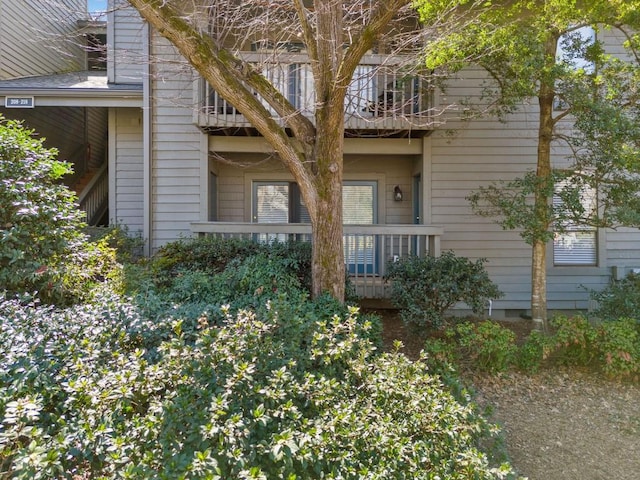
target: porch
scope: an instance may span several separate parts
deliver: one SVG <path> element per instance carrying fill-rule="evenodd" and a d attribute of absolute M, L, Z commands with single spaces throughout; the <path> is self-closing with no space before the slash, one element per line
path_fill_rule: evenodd
<path fill-rule="evenodd" d="M 388 224 L 382 225 L 356 225 L 350 224 L 343 227 L 344 236 L 343 241 L 346 267 L 359 297 L 368 299 L 389 298 L 389 286 L 384 280 L 387 262 L 408 256 L 440 255 L 440 239 L 444 232 L 443 227 L 428 225 Z M 196 234 L 220 236 L 224 238 L 250 238 L 256 241 L 285 241 L 290 240 L 307 241 L 311 239 L 311 224 L 274 223 L 201 222 L 191 223 L 191 231 Z"/>
<path fill-rule="evenodd" d="M 432 115 L 433 101 L 433 86 L 424 74 L 418 76 L 415 72 L 415 57 L 376 55 L 365 55 L 355 72 L 345 99 L 345 128 L 352 132 L 376 130 L 381 131 L 402 131 L 425 132 L 432 129 L 435 120 Z M 310 60 L 306 53 L 269 53 L 243 52 L 241 56 L 265 76 L 289 101 L 302 114 L 314 121 L 316 100 Z M 217 94 L 202 78 L 195 85 L 194 97 L 200 108 L 194 110 L 194 123 L 204 130 L 219 131 L 226 128 L 250 129 L 252 125 L 230 104 Z M 263 100 L 264 107 L 277 119 L 277 112 Z"/>

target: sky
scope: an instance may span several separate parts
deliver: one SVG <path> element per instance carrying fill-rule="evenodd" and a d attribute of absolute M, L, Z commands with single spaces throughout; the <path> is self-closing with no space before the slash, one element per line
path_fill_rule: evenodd
<path fill-rule="evenodd" d="M 88 8 L 89 12 L 104 11 L 106 10 L 107 6 L 107 0 L 88 0 Z"/>

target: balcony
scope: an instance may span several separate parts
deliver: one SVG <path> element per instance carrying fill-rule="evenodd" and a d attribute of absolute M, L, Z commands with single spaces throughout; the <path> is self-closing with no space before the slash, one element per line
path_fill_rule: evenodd
<path fill-rule="evenodd" d="M 431 108 L 432 103 L 432 89 L 425 79 L 413 76 L 408 72 L 415 67 L 416 58 L 391 57 L 380 55 L 369 55 L 364 57 L 355 72 L 345 100 L 345 126 L 347 130 L 385 130 L 389 131 L 418 130 L 432 130 Z M 271 56 L 267 62 L 264 54 L 248 53 L 242 57 L 255 65 L 276 88 L 304 115 L 314 121 L 315 95 L 311 67 L 307 55 L 302 53 L 277 54 L 277 64 Z M 195 114 L 194 122 L 203 129 L 218 128 L 252 128 L 251 124 L 237 110 L 218 95 L 203 79 L 196 83 L 196 98 L 200 107 Z M 263 101 L 266 108 L 277 118 L 275 111 Z"/>
<path fill-rule="evenodd" d="M 423 225 L 344 225 L 344 251 L 346 268 L 356 288 L 356 292 L 362 299 L 389 298 L 389 286 L 384 279 L 387 262 L 411 255 L 423 256 L 425 255 L 440 256 L 440 238 L 444 232 L 442 227 Z M 214 235 L 226 238 L 249 238 L 258 241 L 285 241 L 290 240 L 309 241 L 311 237 L 311 224 L 244 223 L 222 222 L 198 222 L 191 224 L 191 232 L 202 235 Z"/>

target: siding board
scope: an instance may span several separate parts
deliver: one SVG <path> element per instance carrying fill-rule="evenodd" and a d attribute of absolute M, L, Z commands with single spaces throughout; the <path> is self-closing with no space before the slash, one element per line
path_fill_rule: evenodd
<path fill-rule="evenodd" d="M 39 0 L 0 0 L 0 80 L 23 77 L 45 75 L 70 71 L 77 71 L 85 69 L 85 54 L 80 45 L 84 40 L 77 32 L 77 21 L 88 17 L 86 0 L 61 0 L 54 2 L 43 2 Z"/>
<path fill-rule="evenodd" d="M 115 156 L 117 160 L 115 171 L 110 173 L 114 178 L 115 192 L 110 192 L 115 197 L 115 211 L 110 213 L 110 222 L 119 224 L 126 225 L 131 233 L 143 232 L 143 213 L 144 203 L 142 183 L 143 175 L 143 162 L 142 125 L 136 121 L 140 116 L 140 111 L 136 109 L 115 109 L 115 131 L 110 133 L 115 137 Z"/>

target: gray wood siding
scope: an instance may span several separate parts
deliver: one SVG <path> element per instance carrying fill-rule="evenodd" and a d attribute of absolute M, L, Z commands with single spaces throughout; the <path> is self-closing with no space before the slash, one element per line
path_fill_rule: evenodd
<path fill-rule="evenodd" d="M 377 157 L 350 155 L 345 157 L 344 180 L 370 180 L 378 182 L 378 223 L 401 224 L 413 224 L 412 181 L 413 159 L 409 156 L 383 156 Z M 217 152 L 228 161 L 244 165 L 242 168 L 218 161 L 216 167 L 219 197 L 218 202 L 219 220 L 229 222 L 250 222 L 251 200 L 250 182 L 254 180 L 265 181 L 291 181 L 292 177 L 277 160 L 264 161 L 265 155 L 247 153 L 243 154 L 226 152 Z M 404 200 L 398 203 L 392 199 L 395 185 L 400 185 L 404 195 Z M 249 165 L 255 162 L 255 166 Z"/>
<path fill-rule="evenodd" d="M 452 121 L 446 126 L 455 130 L 453 137 L 443 132 L 435 132 L 432 138 L 431 159 L 431 202 L 432 224 L 443 225 L 445 232 L 442 241 L 442 250 L 454 250 L 457 254 L 473 258 L 487 258 L 487 270 L 506 295 L 503 299 L 494 303 L 494 308 L 524 310 L 530 308 L 530 284 L 531 248 L 520 237 L 517 231 L 504 231 L 491 220 L 473 215 L 466 197 L 481 185 L 487 185 L 493 181 L 512 178 L 534 168 L 536 163 L 537 105 L 532 101 L 520 107 L 504 124 L 487 118 L 464 123 Z M 600 237 L 605 244 L 600 249 L 599 265 L 595 267 L 557 267 L 552 265 L 552 245 L 548 249 L 548 272 L 547 285 L 548 305 L 551 310 L 577 309 L 585 310 L 590 306 L 589 291 L 602 289 L 610 281 L 612 265 L 624 267 L 626 272 L 631 268 L 640 266 L 640 232 L 636 229 L 621 229 L 607 232 Z M 441 98 L 441 103 L 455 102 L 474 91 L 473 87 L 482 76 L 479 72 L 465 71 L 461 80 L 449 89 L 447 98 Z M 566 151 L 556 145 L 553 150 L 554 164 L 561 166 L 565 161 Z"/>
<path fill-rule="evenodd" d="M 190 223 L 199 220 L 201 201 L 206 203 L 207 199 L 200 199 L 200 182 L 207 182 L 207 178 L 200 179 L 201 154 L 200 149 L 200 142 L 203 135 L 192 122 L 193 118 L 193 83 L 196 77 L 184 64 L 174 48 L 154 34 L 152 56 L 166 61 L 151 64 L 153 78 L 159 81 L 153 82 L 152 97 L 152 186 L 151 192 L 152 212 L 152 251 L 165 243 L 190 234 Z"/>
<path fill-rule="evenodd" d="M 0 0 L 0 80 L 30 76 L 44 75 L 69 71 L 76 71 L 85 69 L 86 60 L 84 50 L 79 46 L 85 40 L 77 34 L 77 20 L 88 18 L 86 0 L 62 0 L 54 2 L 44 2 L 40 0 Z"/>
<path fill-rule="evenodd" d="M 114 170 L 109 172 L 112 179 L 110 183 L 113 187 L 110 217 L 110 222 L 128 226 L 130 233 L 143 232 L 143 210 L 144 206 L 143 179 L 143 143 L 142 114 L 139 109 L 122 109 L 115 109 L 115 122 L 110 126 L 116 130 L 110 134 L 115 138 L 114 154 L 117 159 Z"/>
<path fill-rule="evenodd" d="M 110 25 L 109 30 L 113 37 L 108 39 L 108 73 L 109 81 L 115 83 L 141 83 L 145 59 L 143 55 L 144 28 L 142 19 L 134 8 L 129 6 L 125 0 L 110 0 L 109 7 L 108 21 Z"/>
<path fill-rule="evenodd" d="M 630 269 L 635 268 L 640 268 L 640 231 L 636 228 L 619 228 L 615 230 L 608 230 L 606 236 L 607 240 L 606 245 L 609 266 L 615 266 L 624 269 L 624 273 L 629 273 Z"/>
<path fill-rule="evenodd" d="M 535 109 L 525 106 L 519 111 L 509 116 L 505 124 L 489 118 L 465 122 L 456 121 L 452 112 L 447 128 L 454 128 L 454 136 L 439 130 L 432 135 L 430 180 L 432 193 L 431 204 L 432 223 L 445 227 L 441 245 L 443 250 L 452 250 L 458 255 L 473 259 L 484 258 L 488 260 L 486 267 L 491 277 L 505 294 L 502 300 L 494 302 L 494 309 L 527 309 L 530 296 L 530 281 L 531 249 L 515 231 L 504 231 L 490 219 L 482 218 L 473 214 L 466 197 L 481 185 L 487 185 L 494 181 L 513 178 L 536 166 L 536 134 Z M 448 97 L 439 99 L 441 104 L 456 103 L 470 95 L 478 93 L 477 86 L 484 76 L 481 71 L 468 70 L 461 73 L 461 78 L 447 91 Z"/>

